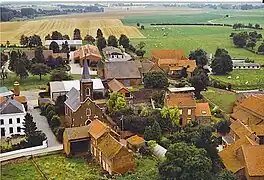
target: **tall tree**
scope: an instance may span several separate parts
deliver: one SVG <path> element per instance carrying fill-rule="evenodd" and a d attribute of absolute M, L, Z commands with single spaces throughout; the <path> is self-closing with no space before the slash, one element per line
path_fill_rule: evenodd
<path fill-rule="evenodd" d="M 248 36 L 247 32 L 240 32 L 242 33 L 235 34 L 233 37 L 233 41 L 234 45 L 240 48 L 243 48 L 246 44 L 248 37 Z"/>
<path fill-rule="evenodd" d="M 97 33 L 96 38 L 100 38 L 103 37 L 103 34 L 101 29 L 97 29 Z"/>
<path fill-rule="evenodd" d="M 213 60 L 211 65 L 212 71 L 215 74 L 225 74 L 232 71 L 233 69 L 233 63 L 231 57 L 225 49 L 220 49 L 219 47 L 216 51 L 215 56 Z"/>
<path fill-rule="evenodd" d="M 256 45 L 257 44 L 253 41 L 248 41 L 246 45 L 247 48 L 251 48 L 253 51 L 253 49 Z"/>
<path fill-rule="evenodd" d="M 41 47 L 36 47 L 35 50 L 35 57 L 33 58 L 33 62 L 36 63 L 44 63 L 45 62 L 45 58 L 43 52 L 43 48 Z"/>
<path fill-rule="evenodd" d="M 107 42 L 108 46 L 118 47 L 118 42 L 117 38 L 113 35 L 110 35 L 108 38 L 108 44 Z"/>
<path fill-rule="evenodd" d="M 12 51 L 10 56 L 10 60 L 8 68 L 9 70 L 15 72 L 17 76 L 21 77 L 19 78 L 24 78 L 28 77 L 26 59 L 27 61 L 27 57 L 19 51 Z"/>
<path fill-rule="evenodd" d="M 51 40 L 52 39 L 50 35 L 51 34 L 49 34 L 45 36 L 45 40 Z"/>
<path fill-rule="evenodd" d="M 260 53 L 264 53 L 264 43 L 262 43 L 258 48 L 258 52 Z"/>
<path fill-rule="evenodd" d="M 81 35 L 80 29 L 77 29 L 77 27 L 74 31 L 73 39 L 76 40 L 82 40 Z"/>
<path fill-rule="evenodd" d="M 59 45 L 54 41 L 52 41 L 49 46 L 49 50 L 52 50 L 54 54 L 55 53 L 59 53 L 60 51 Z"/>
<path fill-rule="evenodd" d="M 62 40 L 63 38 L 61 33 L 57 31 L 53 31 L 51 37 L 52 40 Z"/>
<path fill-rule="evenodd" d="M 48 74 L 50 72 L 50 68 L 46 65 L 42 63 L 35 63 L 37 64 L 33 64 L 30 70 L 30 72 L 34 75 L 39 75 L 41 81 L 42 76 Z"/>
<path fill-rule="evenodd" d="M 66 35 L 66 34 L 62 36 L 62 39 L 65 40 L 70 40 L 70 39 L 69 35 Z"/>
<path fill-rule="evenodd" d="M 88 43 L 93 44 L 94 44 L 95 40 L 96 39 L 92 36 L 88 34 L 87 34 L 84 39 L 86 41 L 88 41 Z"/>
<path fill-rule="evenodd" d="M 204 90 L 209 84 L 209 78 L 207 74 L 204 69 L 200 67 L 196 67 L 196 69 L 194 70 L 190 79 L 190 81 L 192 85 L 195 89 L 195 94 L 196 98 L 200 99 L 201 97 L 201 96 L 200 92 Z"/>
<path fill-rule="evenodd" d="M 102 51 L 102 49 L 106 47 L 106 41 L 104 37 L 99 37 L 97 40 L 97 46 L 100 51 Z"/>
<path fill-rule="evenodd" d="M 145 129 L 144 135 L 144 139 L 149 140 L 161 141 L 160 140 L 162 136 L 162 133 L 161 128 L 158 122 L 156 121 L 154 121 L 153 125 L 150 127 L 151 126 L 147 126 Z"/>
<path fill-rule="evenodd" d="M 108 99 L 107 104 L 108 112 L 109 110 L 110 114 L 112 114 L 121 110 L 127 108 L 127 104 L 123 95 L 119 93 L 115 93 L 115 92 L 110 94 L 110 98 Z"/>
<path fill-rule="evenodd" d="M 180 113 L 178 108 L 176 107 L 169 108 L 167 107 L 163 107 L 161 111 L 160 111 L 162 118 L 167 118 L 171 120 L 169 121 L 171 121 L 173 125 L 175 125 L 179 126 L 181 124 L 179 123 L 180 117 Z"/>
<path fill-rule="evenodd" d="M 196 49 L 198 50 L 191 51 L 189 55 L 189 59 L 194 60 L 195 60 L 197 65 L 199 65 L 203 67 L 204 66 L 208 63 L 207 53 L 202 49 Z"/>
<path fill-rule="evenodd" d="M 23 34 L 22 36 L 21 34 L 20 43 L 20 44 L 26 47 L 28 44 L 28 37 Z"/>
<path fill-rule="evenodd" d="M 260 28 L 260 25 L 259 24 L 255 24 L 255 28 L 258 29 Z"/>
<path fill-rule="evenodd" d="M 145 88 L 156 88 L 160 89 L 168 87 L 169 83 L 168 84 L 168 79 L 164 73 L 162 72 L 149 72 L 144 75 L 144 80 L 143 78 Z"/>
<path fill-rule="evenodd" d="M 160 176 L 161 176 L 161 179 L 170 179 L 185 180 L 189 179 L 202 180 L 209 178 L 211 169 L 212 169 L 212 161 L 208 158 L 206 156 L 206 151 L 203 149 L 196 148 L 195 146 L 191 145 L 190 146 L 184 143 L 177 143 L 170 145 L 166 154 L 166 159 L 161 162 L 158 167 Z"/>
<path fill-rule="evenodd" d="M 29 40 L 29 45 L 30 47 L 35 46 L 42 46 L 42 42 L 40 36 L 39 36 L 35 34 L 34 35 L 29 37 L 28 42 Z"/>
<path fill-rule="evenodd" d="M 230 132 L 230 127 L 231 123 L 230 120 L 226 120 L 225 119 L 218 121 L 215 125 L 216 128 L 218 133 L 219 133 L 224 136 Z"/>
<path fill-rule="evenodd" d="M 122 34 L 121 35 L 119 39 L 119 45 L 124 47 L 125 49 L 129 47 L 130 40 L 129 39 L 126 35 Z"/>
<path fill-rule="evenodd" d="M 61 52 L 65 53 L 69 53 L 70 51 L 69 45 L 67 41 L 64 42 L 66 43 L 62 43 L 62 47 Z"/>

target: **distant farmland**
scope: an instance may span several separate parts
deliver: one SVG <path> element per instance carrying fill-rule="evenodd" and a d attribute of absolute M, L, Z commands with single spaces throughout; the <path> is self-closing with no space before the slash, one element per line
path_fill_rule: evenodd
<path fill-rule="evenodd" d="M 5 44 L 7 40 L 12 44 L 18 44 L 20 38 L 22 34 L 29 36 L 35 34 L 39 35 L 44 40 L 45 36 L 53 31 L 60 31 L 63 35 L 66 34 L 72 38 L 74 29 L 76 28 L 80 29 L 82 37 L 88 34 L 95 37 L 97 29 L 100 28 L 103 32 L 104 36 L 107 37 L 110 35 L 114 35 L 118 37 L 122 34 L 126 34 L 130 38 L 144 38 L 140 31 L 135 27 L 129 26 L 125 26 L 120 20 L 116 19 L 96 19 L 92 20 L 84 17 L 79 17 L 77 18 L 47 19 L 31 21 L 7 22 L 1 23 L 0 34 L 1 39 L 1 43 Z"/>

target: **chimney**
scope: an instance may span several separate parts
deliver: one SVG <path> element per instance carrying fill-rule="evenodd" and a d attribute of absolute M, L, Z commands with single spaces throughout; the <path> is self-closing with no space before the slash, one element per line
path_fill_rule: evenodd
<path fill-rule="evenodd" d="M 14 84 L 14 94 L 15 96 L 19 96 L 20 94 L 20 85 L 18 81 L 15 81 Z"/>

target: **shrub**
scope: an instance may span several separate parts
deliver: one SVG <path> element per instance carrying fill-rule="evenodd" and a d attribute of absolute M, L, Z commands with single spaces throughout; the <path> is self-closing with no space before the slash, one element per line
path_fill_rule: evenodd
<path fill-rule="evenodd" d="M 57 129 L 56 127 L 55 135 L 58 141 L 61 143 L 63 142 L 63 135 L 65 128 L 63 127 L 58 127 Z"/>
<path fill-rule="evenodd" d="M 139 153 L 144 156 L 151 156 L 152 155 L 151 148 L 147 146 L 141 146 L 139 150 Z"/>
<path fill-rule="evenodd" d="M 50 104 L 49 104 L 46 109 L 45 111 L 47 115 L 48 114 L 49 114 L 50 111 L 55 111 L 55 109 L 54 105 Z"/>
<path fill-rule="evenodd" d="M 49 125 L 51 122 L 51 120 L 54 115 L 56 115 L 56 114 L 52 109 L 47 115 L 46 117 L 48 121 Z"/>
<path fill-rule="evenodd" d="M 51 129 L 53 129 L 60 126 L 61 122 L 60 121 L 60 117 L 58 115 L 54 115 L 51 119 L 50 124 Z"/>

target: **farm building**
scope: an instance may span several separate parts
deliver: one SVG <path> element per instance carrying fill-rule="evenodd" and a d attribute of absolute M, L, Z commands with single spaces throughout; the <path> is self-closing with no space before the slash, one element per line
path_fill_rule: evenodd
<path fill-rule="evenodd" d="M 129 171 L 134 171 L 134 164 L 133 153 L 124 146 L 119 142 L 119 135 L 115 133 L 112 129 L 102 122 L 97 119 L 92 121 L 89 125 L 85 126 L 79 127 L 66 128 L 64 132 L 63 139 L 63 145 L 64 151 L 67 155 L 86 154 L 91 153 L 96 160 L 102 168 L 110 174 L 123 174 Z"/>
<path fill-rule="evenodd" d="M 93 67 L 97 68 L 97 63 L 101 61 L 102 57 L 99 50 L 96 46 L 91 45 L 87 44 L 89 45 L 81 46 L 80 48 L 73 52 L 73 58 L 75 63 L 80 63 L 81 66 L 83 66 L 84 59 L 86 59 L 88 61 L 88 65 L 89 67 Z"/>
<path fill-rule="evenodd" d="M 147 59 L 142 59 L 144 60 L 140 59 L 141 60 L 137 59 L 139 60 L 135 60 L 135 62 L 141 74 L 142 78 L 145 76 L 143 75 L 149 72 L 164 72 L 157 64 Z"/>
<path fill-rule="evenodd" d="M 52 42 L 54 41 L 61 47 L 64 42 L 64 45 L 66 41 L 67 42 L 69 46 L 70 47 L 74 47 L 78 48 L 78 47 L 82 46 L 82 40 L 47 40 L 45 41 L 45 45 L 48 49 L 51 43 Z"/>
<path fill-rule="evenodd" d="M 132 59 L 132 57 L 128 54 L 125 52 L 124 53 L 121 49 L 111 46 L 109 46 L 103 49 L 102 50 L 106 62 L 124 61 L 128 61 Z"/>
<path fill-rule="evenodd" d="M 142 83 L 141 75 L 134 61 L 122 61 L 118 62 L 106 62 L 104 65 L 103 73 L 104 75 L 104 79 L 108 81 L 110 81 L 113 79 L 115 79 L 119 81 L 126 87 L 132 86 L 134 85 L 138 85 Z"/>
<path fill-rule="evenodd" d="M 167 151 L 168 150 L 158 144 L 156 144 L 153 148 L 153 154 L 157 157 L 162 158 L 160 157 L 165 157 L 165 155 Z"/>
<path fill-rule="evenodd" d="M 247 62 L 247 60 L 245 59 L 234 59 L 232 60 L 233 64 L 233 69 L 260 69 L 261 67 L 262 66 L 258 63 L 251 62 Z"/>

